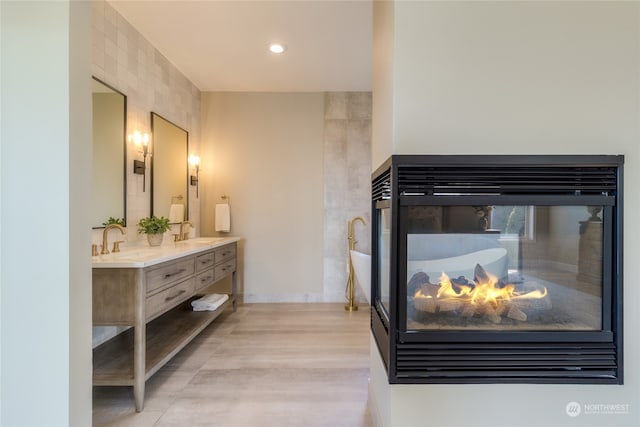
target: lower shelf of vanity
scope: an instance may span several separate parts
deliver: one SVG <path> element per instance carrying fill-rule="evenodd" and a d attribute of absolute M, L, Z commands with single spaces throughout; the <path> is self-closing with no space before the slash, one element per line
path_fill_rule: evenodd
<path fill-rule="evenodd" d="M 214 311 L 192 311 L 189 301 L 179 305 L 161 316 L 146 324 L 146 364 L 145 381 L 154 374 L 191 341 L 229 306 L 235 302 L 235 296 L 230 295 L 229 299 Z M 133 328 L 130 328 L 119 335 L 95 348 L 93 352 L 93 384 L 105 386 L 129 386 L 134 385 L 133 357 L 134 343 Z"/>

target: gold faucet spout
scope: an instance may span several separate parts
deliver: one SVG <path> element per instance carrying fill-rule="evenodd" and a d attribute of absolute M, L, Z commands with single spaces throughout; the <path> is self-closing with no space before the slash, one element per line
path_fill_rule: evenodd
<path fill-rule="evenodd" d="M 355 239 L 354 226 L 357 221 L 361 221 L 363 225 L 367 225 L 365 219 L 359 216 L 352 219 L 348 224 L 348 232 L 349 250 L 348 259 L 349 271 L 346 290 L 346 295 L 348 303 L 345 306 L 345 310 L 350 311 L 358 311 L 358 306 L 355 302 L 355 294 L 354 271 L 351 259 L 350 251 L 355 249 L 356 242 Z"/>
<path fill-rule="evenodd" d="M 104 255 L 109 254 L 108 245 L 108 231 L 114 228 L 119 229 L 123 236 L 127 233 L 126 232 L 125 228 L 118 224 L 110 224 L 106 226 L 105 227 L 103 231 L 103 237 L 102 248 L 100 253 Z"/>
<path fill-rule="evenodd" d="M 359 216 L 357 216 L 352 219 L 348 224 L 348 231 L 349 249 L 351 250 L 355 249 L 355 239 L 354 226 L 357 221 L 361 221 L 363 225 L 367 225 L 365 219 Z"/>
<path fill-rule="evenodd" d="M 180 227 L 178 239 L 180 241 L 186 240 L 185 234 L 183 230 L 184 230 L 184 225 L 187 224 L 191 227 L 193 227 L 193 223 L 192 225 L 191 221 L 182 221 L 180 225 Z"/>

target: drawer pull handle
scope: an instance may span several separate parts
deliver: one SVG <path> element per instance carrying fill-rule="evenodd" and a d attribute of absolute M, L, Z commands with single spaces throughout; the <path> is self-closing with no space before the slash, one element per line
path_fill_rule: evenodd
<path fill-rule="evenodd" d="M 186 271 L 187 270 L 183 268 L 175 272 L 165 274 L 164 278 L 166 279 L 171 277 L 182 273 Z"/>
<path fill-rule="evenodd" d="M 205 276 L 207 277 L 203 277 L 200 279 L 202 283 L 203 283 L 211 279 L 213 277 L 211 276 Z"/>
<path fill-rule="evenodd" d="M 205 260 L 200 260 L 200 263 L 203 264 L 207 264 L 213 261 L 211 259 L 207 259 Z"/>
<path fill-rule="evenodd" d="M 186 292 L 186 290 L 181 290 L 175 295 L 170 297 L 166 297 L 165 299 L 165 303 L 166 302 L 170 301 L 178 297 Z"/>

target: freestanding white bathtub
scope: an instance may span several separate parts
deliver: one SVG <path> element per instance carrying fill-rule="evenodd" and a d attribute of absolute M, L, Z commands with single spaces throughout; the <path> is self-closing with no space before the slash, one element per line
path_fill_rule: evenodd
<path fill-rule="evenodd" d="M 354 270 L 355 277 L 360 286 L 361 289 L 366 298 L 368 303 L 371 304 L 371 255 L 354 250 L 350 251 L 351 260 Z"/>
<path fill-rule="evenodd" d="M 507 254 L 507 250 L 503 248 L 490 248 L 462 255 L 439 259 L 429 260 L 413 260 L 407 261 L 407 280 L 411 279 L 413 275 L 419 272 L 423 272 L 427 274 L 431 280 L 431 283 L 436 283 L 442 273 L 446 273 L 451 278 L 456 278 L 460 276 L 464 276 L 469 280 L 473 280 L 475 267 L 479 264 L 484 268 L 484 270 L 499 278 L 506 277 L 508 260 Z"/>
<path fill-rule="evenodd" d="M 473 281 L 476 264 L 480 264 L 486 271 L 499 278 L 506 277 L 508 264 L 507 250 L 503 248 L 492 248 L 473 252 L 463 255 L 431 260 L 413 260 L 407 261 L 407 281 L 418 272 L 425 272 L 430 278 L 432 283 L 436 283 L 443 271 L 451 278 L 462 276 Z M 351 249 L 350 254 L 356 279 L 369 304 L 371 304 L 371 255 Z"/>

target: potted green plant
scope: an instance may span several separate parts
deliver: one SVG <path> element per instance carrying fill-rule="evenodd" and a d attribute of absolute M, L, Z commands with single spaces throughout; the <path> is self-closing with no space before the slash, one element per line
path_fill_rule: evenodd
<path fill-rule="evenodd" d="M 164 233 L 170 229 L 169 219 L 163 216 L 159 217 L 153 216 L 151 217 L 145 217 L 140 219 L 138 223 L 138 232 L 147 235 L 147 239 L 150 246 L 159 246 L 162 242 Z"/>
<path fill-rule="evenodd" d="M 115 218 L 110 216 L 107 221 L 103 222 L 102 225 L 106 227 L 108 225 L 112 224 L 116 224 L 120 225 L 124 227 L 125 226 L 125 222 L 124 218 Z"/>

